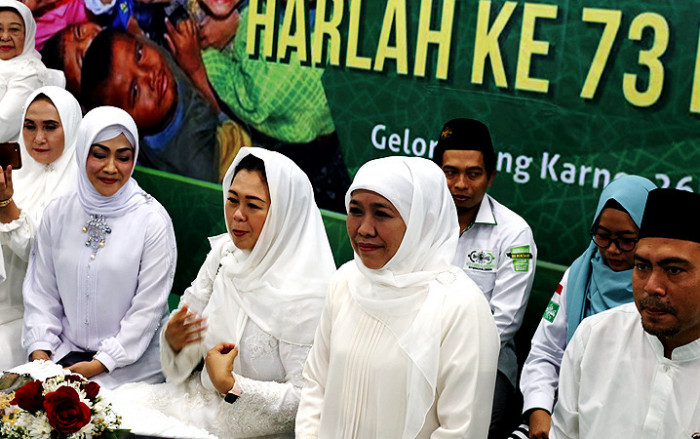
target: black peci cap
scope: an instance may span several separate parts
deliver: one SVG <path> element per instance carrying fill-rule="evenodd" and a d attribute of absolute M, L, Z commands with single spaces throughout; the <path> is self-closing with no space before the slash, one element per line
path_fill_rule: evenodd
<path fill-rule="evenodd" d="M 490 174 L 495 168 L 496 158 L 489 131 L 487 126 L 481 122 L 473 119 L 463 118 L 460 118 L 451 120 L 445 124 L 442 130 L 436 147 L 433 156 L 433 161 L 442 167 L 443 153 L 448 150 L 474 150 L 482 152 L 486 169 Z"/>
<path fill-rule="evenodd" d="M 655 237 L 684 240 L 700 243 L 700 194 L 676 189 L 655 189 L 649 192 L 642 220 L 640 231 L 640 238 L 651 238 Z"/>

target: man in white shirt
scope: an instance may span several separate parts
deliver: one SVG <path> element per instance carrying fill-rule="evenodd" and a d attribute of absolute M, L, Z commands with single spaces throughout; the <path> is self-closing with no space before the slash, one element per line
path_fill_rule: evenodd
<path fill-rule="evenodd" d="M 517 360 L 515 352 L 514 335 L 521 326 L 533 281 L 537 251 L 531 229 L 521 217 L 485 193 L 496 176 L 496 157 L 488 129 L 483 123 L 470 119 L 455 119 L 445 123 L 432 159 L 442 168 L 457 209 L 460 232 L 457 252 L 453 263 L 463 269 L 466 273 L 482 290 L 489 302 L 501 341 L 494 401 L 489 439 L 504 439 L 517 423 L 518 408 L 514 407 L 517 372 Z"/>
<path fill-rule="evenodd" d="M 700 212 L 700 195 L 673 189 L 656 189 L 649 193 L 640 231 L 640 240 L 636 247 L 633 277 L 634 304 L 626 304 L 587 318 L 578 327 L 566 350 L 560 374 L 559 399 L 554 411 L 550 439 L 593 438 L 597 439 L 642 438 L 647 439 L 700 438 L 700 229 L 696 223 Z"/>

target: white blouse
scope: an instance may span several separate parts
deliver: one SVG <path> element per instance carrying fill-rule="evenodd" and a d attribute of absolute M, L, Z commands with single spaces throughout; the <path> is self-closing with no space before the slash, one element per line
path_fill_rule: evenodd
<path fill-rule="evenodd" d="M 35 216 L 22 209 L 19 218 L 9 223 L 0 223 L 0 241 L 5 280 L 0 283 L 0 340 L 4 341 L 3 354 L 0 358 L 0 370 L 7 370 L 27 361 L 27 356 L 21 345 L 21 339 L 22 319 L 24 310 L 22 292 L 22 287 L 27 267 L 27 263 L 38 224 Z"/>
<path fill-rule="evenodd" d="M 172 285 L 176 259 L 176 245 L 171 221 L 165 209 L 152 197 L 144 193 L 144 202 L 125 215 L 105 219 L 112 232 L 105 235 L 105 245 L 95 253 L 86 243 L 88 236 L 82 229 L 91 218 L 81 206 L 75 193 L 52 200 L 45 210 L 30 259 L 24 287 L 25 309 L 23 335 L 23 345 L 29 354 L 38 349 L 51 351 L 53 360 L 57 361 L 72 351 L 97 351 L 95 358 L 102 362 L 109 372 L 93 378 L 108 388 L 130 381 L 161 382 L 157 331 L 167 317 L 167 299 Z"/>
<path fill-rule="evenodd" d="M 330 290 L 311 352 L 304 371 L 305 385 L 296 421 L 296 438 L 402 438 L 407 402 L 412 397 L 406 390 L 411 361 L 400 347 L 394 334 L 379 321 L 362 310 L 349 292 L 346 281 L 337 276 Z M 481 292 L 474 286 L 473 290 L 464 291 L 462 297 L 449 296 L 442 305 L 440 354 L 436 396 L 417 438 L 486 438 L 489 426 L 499 348 L 498 339 L 488 305 Z"/>

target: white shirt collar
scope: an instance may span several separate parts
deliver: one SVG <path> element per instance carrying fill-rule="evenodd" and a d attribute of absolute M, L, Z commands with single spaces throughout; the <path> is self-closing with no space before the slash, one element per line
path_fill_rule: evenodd
<path fill-rule="evenodd" d="M 660 340 L 655 336 L 644 331 L 644 335 L 651 345 L 655 353 L 661 358 L 672 362 L 694 360 L 700 358 L 700 338 L 697 339 L 687 344 L 678 347 L 673 350 L 671 356 L 671 360 L 665 359 L 664 354 L 664 347 Z"/>
<path fill-rule="evenodd" d="M 491 197 L 487 194 L 485 194 L 478 211 L 474 223 L 477 224 L 497 225 L 497 222 L 493 214 L 493 209 L 491 201 Z"/>

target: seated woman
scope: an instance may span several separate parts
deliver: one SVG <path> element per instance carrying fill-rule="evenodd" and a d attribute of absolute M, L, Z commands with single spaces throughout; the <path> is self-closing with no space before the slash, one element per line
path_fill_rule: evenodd
<path fill-rule="evenodd" d="M 29 8 L 19 1 L 15 0 L 0 0 L 0 44 L 2 48 L 0 52 L 0 142 L 16 141 L 20 132 L 21 122 L 22 106 L 29 95 L 35 90 L 45 85 L 65 85 L 65 80 L 59 72 L 48 70 L 41 61 L 41 56 L 35 49 L 35 42 L 36 24 Z"/>
<path fill-rule="evenodd" d="M 433 162 L 422 158 L 389 157 L 368 162 L 360 168 L 346 196 L 347 228 L 356 258 L 342 266 L 334 277 L 304 373 L 305 382 L 296 422 L 296 438 L 485 438 L 488 432 L 500 342 L 487 301 L 477 286 L 460 268 L 451 264 L 456 248 L 458 236 L 457 214 L 442 172 Z"/>
<path fill-rule="evenodd" d="M 320 213 L 314 201 L 312 188 L 308 178 L 291 160 L 278 153 L 258 148 L 242 148 L 223 180 L 224 214 L 228 233 L 210 239 L 212 248 L 191 287 L 187 289 L 161 337 L 161 357 L 164 371 L 169 382 L 155 386 L 130 385 L 119 388 L 111 395 L 117 411 L 123 408 L 133 413 L 134 401 L 204 429 L 220 438 L 267 437 L 293 437 L 293 427 L 302 385 L 302 369 L 312 342 L 330 278 L 336 269 Z M 148 425 L 125 415 L 125 426 L 140 434 L 160 434 L 159 426 Z M 203 372 L 196 372 L 197 365 L 204 359 Z"/>
<path fill-rule="evenodd" d="M 4 346 L 0 362 L 0 372 L 27 361 L 27 356 L 21 345 L 21 332 L 23 311 L 22 286 L 27 268 L 27 262 L 44 209 L 52 198 L 76 189 L 75 141 L 82 114 L 79 104 L 71 94 L 61 88 L 50 86 L 41 88 L 30 95 L 24 105 L 22 136 L 19 140 L 23 161 L 21 170 L 14 170 L 10 167 L 0 172 L 0 240 L 7 279 L 0 284 L 0 345 Z"/>
<path fill-rule="evenodd" d="M 529 438 L 547 438 L 551 424 L 551 414 L 556 398 L 561 361 L 567 344 L 580 322 L 586 317 L 627 302 L 632 301 L 632 270 L 634 263 L 634 251 L 648 192 L 656 187 L 650 180 L 637 176 L 624 176 L 612 181 L 601 193 L 591 229 L 592 241 L 584 253 L 574 261 L 564 274 L 533 337 L 530 351 L 523 368 L 520 385 L 524 400 L 523 411 L 527 424 L 521 425 L 511 437 L 522 437 L 529 433 Z"/>
<path fill-rule="evenodd" d="M 89 112 L 81 122 L 76 143 L 78 170 L 77 191 L 52 200 L 45 210 L 30 259 L 23 290 L 25 307 L 22 343 L 33 359 L 50 359 L 108 388 L 132 381 L 160 382 L 163 378 L 161 373 L 158 330 L 167 320 L 167 300 L 173 280 L 176 257 L 176 246 L 171 220 L 164 208 L 154 199 L 142 190 L 131 176 L 138 153 L 138 133 L 132 118 L 123 110 L 112 107 L 100 107 Z"/>

